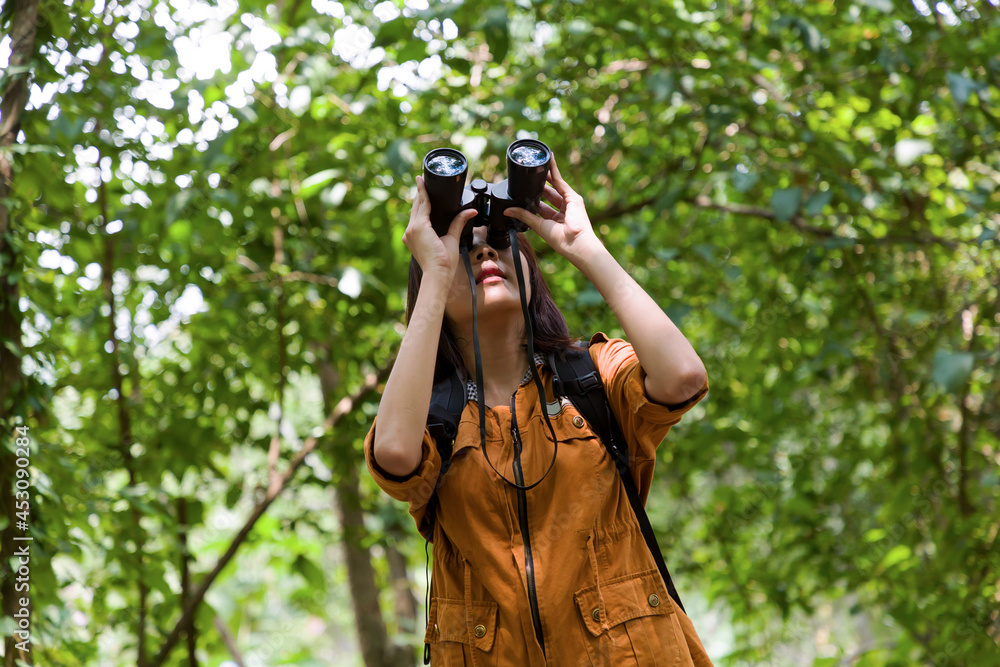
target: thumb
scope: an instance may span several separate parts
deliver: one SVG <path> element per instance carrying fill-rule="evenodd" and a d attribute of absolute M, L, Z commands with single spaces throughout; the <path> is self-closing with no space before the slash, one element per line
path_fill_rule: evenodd
<path fill-rule="evenodd" d="M 454 238 L 458 242 L 460 241 L 462 233 L 468 221 L 472 219 L 478 212 L 474 209 L 467 209 L 458 213 L 450 224 L 447 236 Z"/>
<path fill-rule="evenodd" d="M 504 215 L 519 220 L 525 224 L 531 229 L 537 233 L 539 232 L 539 225 L 543 223 L 544 219 L 537 215 L 533 214 L 525 209 L 518 207 L 510 207 L 504 210 Z"/>

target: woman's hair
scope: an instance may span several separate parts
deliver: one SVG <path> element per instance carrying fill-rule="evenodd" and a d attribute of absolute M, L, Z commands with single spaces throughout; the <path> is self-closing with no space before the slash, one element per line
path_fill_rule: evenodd
<path fill-rule="evenodd" d="M 533 340 L 535 351 L 543 353 L 564 351 L 579 339 L 571 336 L 565 319 L 555 302 L 538 266 L 537 257 L 527 237 L 522 233 L 518 233 L 519 252 L 527 261 L 531 296 L 529 304 L 529 311 L 533 319 Z M 445 320 L 440 336 L 435 367 L 435 383 L 459 369 L 464 374 L 464 363 L 457 343 Z M 406 315 L 406 324 L 411 320 L 422 278 L 422 271 L 415 259 L 411 258 L 409 270 Z"/>

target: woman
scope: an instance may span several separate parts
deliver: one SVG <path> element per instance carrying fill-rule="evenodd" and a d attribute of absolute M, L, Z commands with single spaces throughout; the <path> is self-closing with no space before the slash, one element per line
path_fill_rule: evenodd
<path fill-rule="evenodd" d="M 481 448 L 478 394 L 472 382 L 447 473 L 439 480 L 442 459 L 425 427 L 433 380 L 458 370 L 465 378 L 474 377 L 471 286 L 459 257 L 459 236 L 474 210 L 457 214 L 447 235 L 438 237 L 429 222 L 430 204 L 422 179 L 418 177 L 418 192 L 403 239 L 412 254 L 407 329 L 365 446 L 367 465 L 376 482 L 392 497 L 407 503 L 421 533 L 434 542 L 431 602 L 425 639 L 434 665 L 712 665 L 689 619 L 671 599 L 639 529 L 611 457 L 571 403 L 565 401 L 544 407 L 526 369 L 534 362 L 548 398 L 553 398 L 552 373 L 541 354 L 529 361 L 512 250 L 499 251 L 485 243 L 485 227 L 476 227 L 469 255 L 474 273 L 486 419 L 486 458 Z M 657 447 L 670 427 L 708 391 L 705 369 L 694 349 L 661 309 L 611 256 L 592 229 L 582 198 L 563 180 L 553 157 L 544 196 L 553 208 L 543 206 L 540 217 L 520 208 L 507 209 L 580 270 L 594 284 L 617 317 L 630 342 L 595 333 L 588 350 L 601 375 L 610 404 L 628 441 L 632 474 L 643 500 L 648 495 Z M 554 351 L 574 342 L 542 278 L 529 244 L 521 237 L 521 263 L 535 324 L 533 343 L 537 352 Z M 436 522 L 429 521 L 426 504 L 437 486 Z M 543 408 L 559 441 L 555 464 L 546 476 L 555 449 Z"/>

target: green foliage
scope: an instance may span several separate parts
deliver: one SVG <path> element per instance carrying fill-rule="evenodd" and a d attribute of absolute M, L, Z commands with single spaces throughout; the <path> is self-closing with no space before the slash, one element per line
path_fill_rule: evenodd
<path fill-rule="evenodd" d="M 1000 212 L 1000 16 L 993 2 L 916 4 L 878 0 L 847 2 L 436 2 L 418 11 L 397 3 L 264 3 L 256 0 L 187 13 L 166 2 L 44 4 L 32 77 L 39 102 L 26 112 L 9 202 L 24 272 L 16 277 L 27 300 L 24 369 L 50 388 L 30 422 L 40 450 L 33 460 L 38 568 L 32 570 L 38 664 L 135 664 L 141 589 L 147 604 L 147 653 L 154 656 L 181 615 L 182 528 L 186 523 L 191 581 L 200 582 L 227 549 L 270 483 L 267 452 L 280 427 L 280 472 L 311 435 L 322 443 L 248 536 L 197 612 L 198 652 L 207 665 L 230 658 L 215 619 L 240 638 L 242 652 L 280 664 L 330 664 L 354 631 L 330 489 L 360 469 L 360 443 L 377 405 L 367 396 L 330 433 L 319 427 L 336 403 L 387 362 L 400 338 L 408 254 L 401 241 L 420 158 L 433 146 L 456 145 L 485 179 L 501 178 L 503 150 L 520 133 L 536 135 L 553 148 L 566 179 L 581 193 L 605 243 L 691 339 L 709 368 L 711 394 L 665 441 L 649 505 L 683 596 L 694 601 L 696 625 L 725 627 L 708 645 L 720 664 L 992 665 L 998 650 L 1000 404 L 998 283 Z M 538 246 L 545 274 L 575 333 L 621 333 L 594 289 L 562 258 Z M 377 555 L 406 530 L 400 549 L 420 571 L 423 553 L 405 512 L 364 482 L 367 543 Z M 189 43 L 218 30 L 232 67 L 195 73 L 210 56 L 182 59 Z M 377 558 L 386 616 L 392 608 L 386 565 Z M 182 645 L 163 664 L 187 664 Z"/>

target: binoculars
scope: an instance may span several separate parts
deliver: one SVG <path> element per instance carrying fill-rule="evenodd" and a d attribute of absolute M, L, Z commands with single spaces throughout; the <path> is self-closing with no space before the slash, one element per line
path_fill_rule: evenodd
<path fill-rule="evenodd" d="M 455 216 L 463 210 L 475 209 L 478 214 L 467 223 L 460 240 L 461 247 L 471 247 L 474 227 L 487 225 L 487 243 L 496 250 L 505 249 L 510 246 L 509 230 L 513 227 L 520 233 L 529 229 L 522 221 L 503 215 L 506 208 L 519 207 L 537 214 L 551 159 L 551 150 L 543 143 L 534 139 L 519 139 L 510 144 L 506 153 L 508 178 L 492 185 L 481 179 L 474 179 L 469 186 L 465 185 L 468 169 L 468 159 L 459 151 L 452 148 L 437 148 L 427 153 L 423 161 L 423 172 L 425 187 L 431 203 L 430 220 L 439 237 L 445 235 Z"/>

